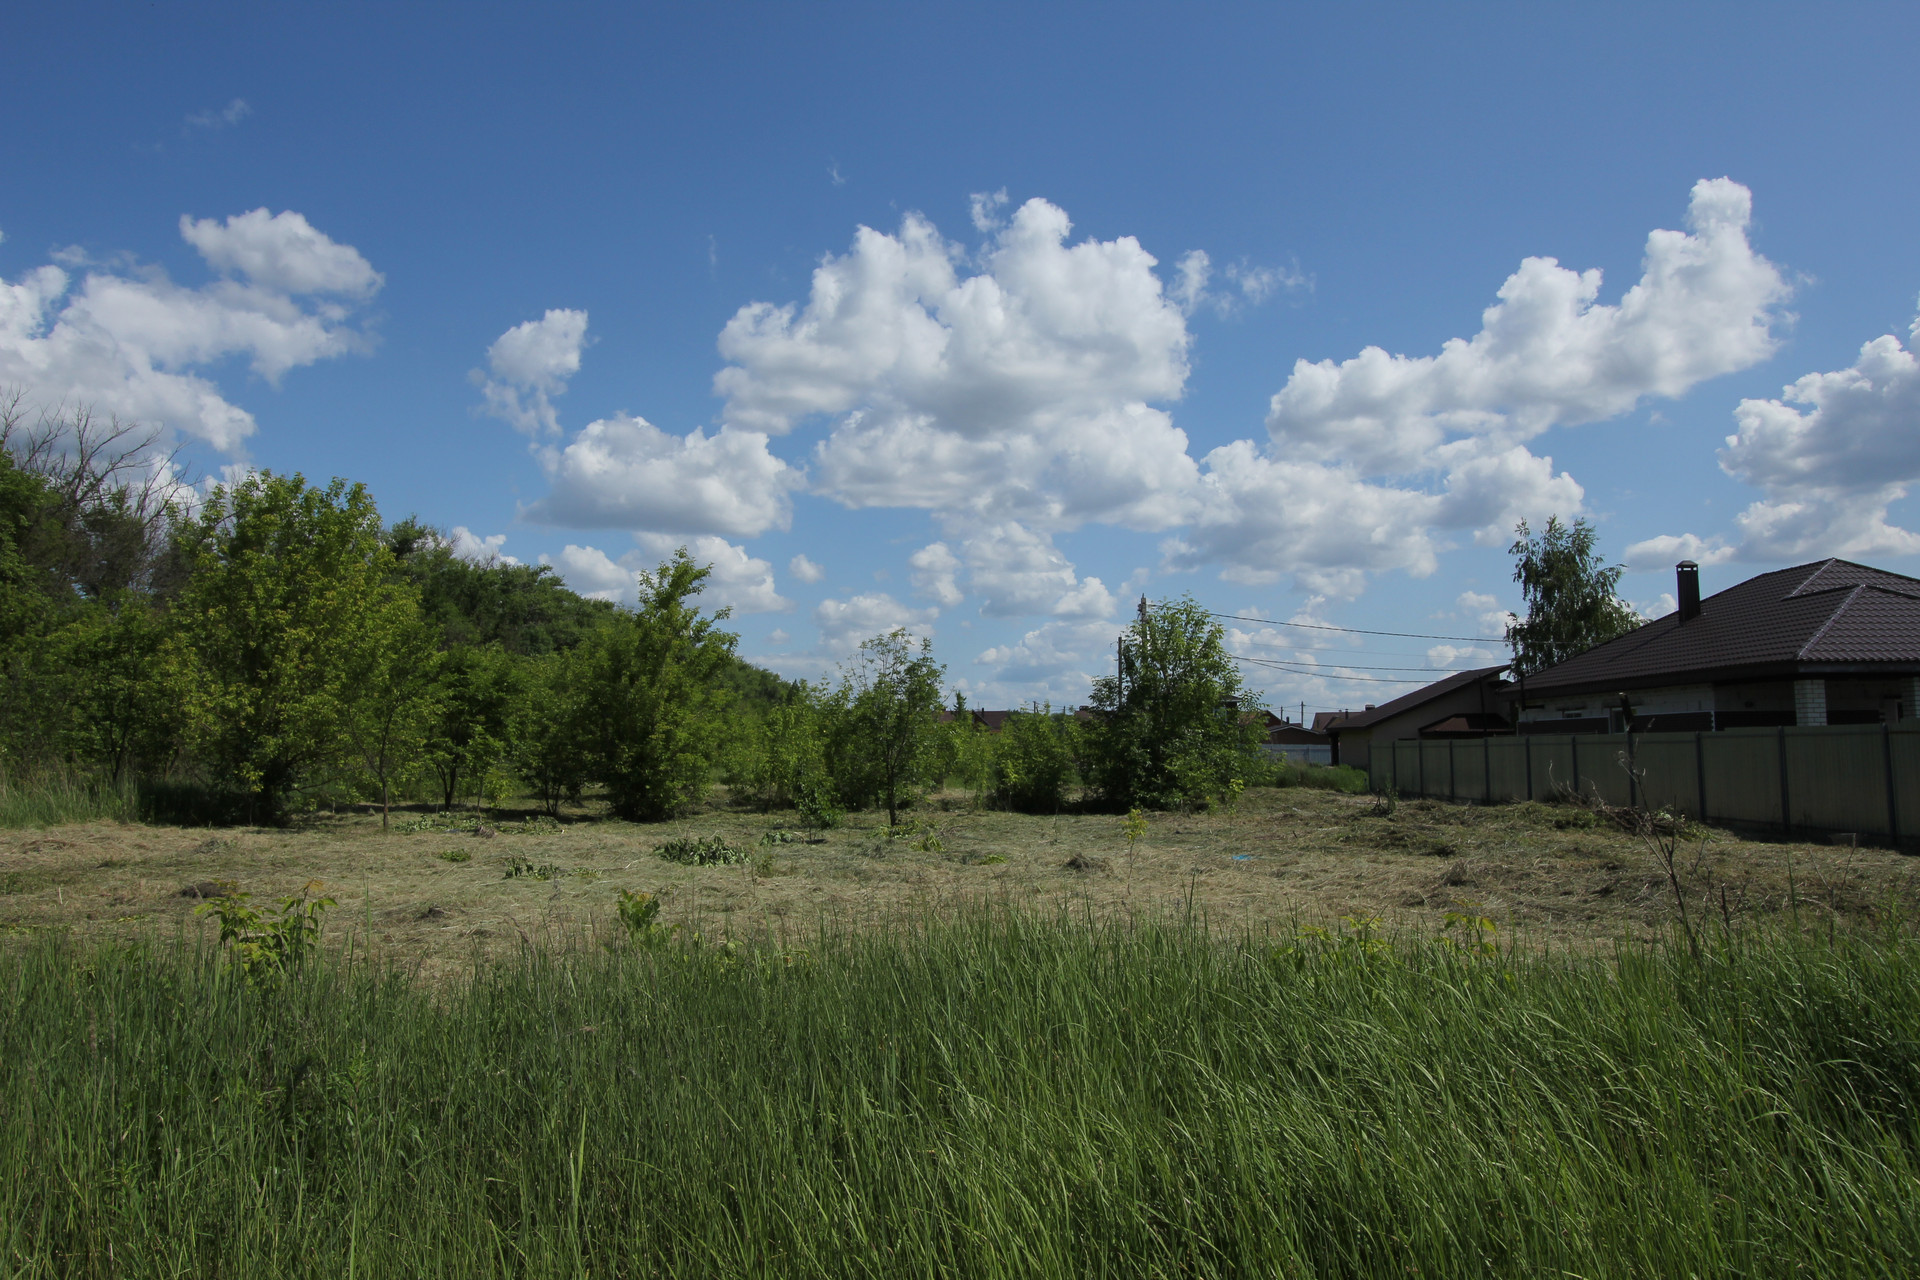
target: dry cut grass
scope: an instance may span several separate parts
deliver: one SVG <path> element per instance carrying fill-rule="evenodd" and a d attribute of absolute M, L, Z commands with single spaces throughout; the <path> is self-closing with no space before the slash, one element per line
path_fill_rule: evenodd
<path fill-rule="evenodd" d="M 1070 905 L 1095 917 L 1193 915 L 1217 930 L 1281 930 L 1353 916 L 1420 933 L 1445 928 L 1449 915 L 1489 918 L 1502 932 L 1556 945 L 1664 936 L 1674 917 L 1672 888 L 1650 847 L 1585 810 L 1565 805 L 1460 806 L 1288 789 L 1249 792 L 1235 814 L 1151 815 L 1145 834 L 1130 848 L 1118 816 L 1071 814 L 1041 818 L 979 809 L 960 796 L 942 796 L 915 812 L 912 834 L 890 838 L 883 815 L 861 814 L 809 844 L 791 813 L 754 814 L 719 803 L 683 822 L 639 826 L 575 812 L 560 826 L 493 820 L 484 831 L 381 831 L 377 816 L 324 816 L 292 829 L 195 830 L 104 822 L 0 833 L 0 937 L 52 930 L 99 936 L 197 925 L 190 888 L 242 890 L 263 903 L 318 879 L 339 902 L 328 933 L 438 975 L 466 969 L 475 952 L 496 954 L 525 942 L 590 929 L 609 918 L 620 889 L 658 894 L 662 921 L 714 938 L 805 937 L 823 921 L 871 926 L 970 904 Z M 1787 917 L 1811 928 L 1843 927 L 1915 908 L 1920 862 L 1889 850 L 1747 840 L 1719 830 L 1681 841 L 1679 875 L 1695 916 L 1718 925 Z M 749 851 L 747 863 L 687 867 L 654 856 L 655 847 L 677 836 L 719 836 Z"/>

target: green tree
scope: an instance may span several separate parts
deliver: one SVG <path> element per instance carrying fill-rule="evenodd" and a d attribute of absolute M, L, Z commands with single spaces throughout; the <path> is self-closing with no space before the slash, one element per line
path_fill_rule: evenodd
<path fill-rule="evenodd" d="M 747 761 L 740 780 L 742 791 L 768 809 L 794 807 L 806 785 L 825 781 L 825 738 L 821 712 L 822 692 L 804 681 L 795 682 L 784 699 L 768 707 L 753 724 L 753 738 L 746 751 Z"/>
<path fill-rule="evenodd" d="M 585 783 L 590 766 L 589 726 L 586 714 L 586 694 L 580 674 L 585 664 L 585 654 L 580 649 L 554 652 L 526 660 L 518 668 L 510 717 L 509 750 L 512 765 L 521 778 L 532 785 L 548 815 L 558 817 L 562 800 L 577 800 Z"/>
<path fill-rule="evenodd" d="M 935 663 L 927 640 L 916 646 L 905 628 L 864 641 L 851 665 L 843 668 L 842 683 L 833 698 L 829 764 L 843 796 L 849 804 L 883 803 L 888 812 L 890 825 L 897 825 L 899 808 L 917 788 L 933 780 L 939 763 L 942 665 Z"/>
<path fill-rule="evenodd" d="M 346 703 L 344 721 L 348 737 L 363 768 L 378 790 L 382 811 L 382 830 L 388 829 L 392 786 L 418 763 L 439 710 L 438 674 L 442 658 L 436 647 L 436 630 L 420 613 L 414 588 L 404 582 L 388 581 L 376 588 L 377 597 L 356 618 L 360 628 L 348 656 L 349 676 L 343 690 Z"/>
<path fill-rule="evenodd" d="M 1123 811 L 1135 807 L 1158 809 L 1203 805 L 1227 793 L 1233 781 L 1259 766 L 1263 728 L 1249 712 L 1259 709 L 1258 696 L 1244 685 L 1239 667 L 1225 648 L 1223 628 L 1189 595 L 1177 601 L 1158 601 L 1128 628 L 1121 641 L 1119 672 L 1095 680 L 1090 705 L 1097 715 L 1088 750 L 1090 780 L 1109 804 Z"/>
<path fill-rule="evenodd" d="M 216 771 L 215 784 L 245 794 L 250 814 L 277 818 L 292 791 L 317 780 L 343 757 L 345 720 L 355 699 L 349 683 L 367 666 L 359 648 L 376 632 L 367 617 L 392 607 L 393 558 L 382 540 L 378 512 L 363 486 L 336 479 L 323 489 L 309 486 L 303 478 L 260 473 L 215 489 L 182 539 L 193 570 L 173 610 L 182 674 L 182 700 L 191 740 L 204 761 Z"/>
<path fill-rule="evenodd" d="M 1537 538 L 1523 519 L 1516 527 L 1516 540 L 1509 549 L 1515 560 L 1514 580 L 1520 584 L 1528 611 L 1524 621 L 1511 613 L 1506 637 L 1513 654 L 1512 669 L 1519 675 L 1532 674 L 1635 629 L 1644 621 L 1615 594 L 1622 567 L 1605 565 L 1595 551 L 1596 532 L 1585 519 L 1577 519 L 1571 527 L 1561 524 L 1555 515 Z"/>
<path fill-rule="evenodd" d="M 1010 809 L 1030 813 L 1057 813 L 1065 803 L 1075 777 L 1075 763 L 1080 753 L 1079 724 L 1070 715 L 1054 713 L 1049 703 L 1040 703 L 1008 715 L 993 749 L 992 772 L 995 799 Z"/>
<path fill-rule="evenodd" d="M 167 653 L 167 617 L 149 598 L 131 591 L 120 591 L 111 599 L 83 608 L 47 642 L 61 672 L 61 700 L 71 719 L 73 749 L 119 782 L 138 771 L 165 767 L 179 730 L 175 684 Z"/>
<path fill-rule="evenodd" d="M 471 790 L 506 755 L 512 734 L 512 718 L 521 671 L 517 661 L 496 643 L 482 646 L 459 644 L 446 651 L 440 664 L 435 717 L 426 742 L 426 757 L 438 780 L 443 807 L 450 810 L 460 797 L 463 780 Z"/>
<path fill-rule="evenodd" d="M 639 574 L 640 598 L 635 611 L 608 624 L 583 646 L 585 665 L 582 681 L 598 731 L 592 772 L 605 786 L 615 815 L 634 821 L 659 821 L 681 814 L 702 798 L 735 730 L 731 712 L 736 696 L 727 679 L 734 665 L 735 636 L 717 626 L 731 611 L 702 614 L 694 603 L 712 569 L 695 563 L 684 547 L 655 572 Z"/>

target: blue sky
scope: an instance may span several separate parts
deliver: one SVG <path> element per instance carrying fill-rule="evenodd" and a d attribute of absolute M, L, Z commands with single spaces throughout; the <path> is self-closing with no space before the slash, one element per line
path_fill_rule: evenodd
<path fill-rule="evenodd" d="M 687 542 L 717 566 L 713 598 L 733 601 L 744 654 L 791 675 L 822 675 L 860 638 L 897 623 L 926 634 L 975 703 L 1080 702 L 1133 598 L 1191 592 L 1221 613 L 1379 630 L 1480 637 L 1516 602 L 1504 547 L 1516 519 L 1586 514 L 1636 604 L 1657 613 L 1682 554 L 1701 559 L 1708 591 L 1777 565 L 1834 554 L 1920 572 L 1920 377 L 1909 354 L 1920 286 L 1912 6 L 934 6 L 173 6 L 31 7 L 0 20 L 10 64 L 0 142 L 0 380 L 35 404 L 84 404 L 163 427 L 197 476 L 248 466 L 365 480 L 389 517 L 419 514 L 471 551 L 553 563 L 578 590 L 630 594 L 630 571 Z M 1501 647 L 1236 623 L 1232 638 L 1276 703 L 1316 710 L 1384 700 L 1430 670 L 1497 658 Z"/>

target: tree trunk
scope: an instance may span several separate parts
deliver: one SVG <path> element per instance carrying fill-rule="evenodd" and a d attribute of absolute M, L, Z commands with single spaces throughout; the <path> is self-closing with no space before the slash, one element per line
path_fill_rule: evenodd
<path fill-rule="evenodd" d="M 382 817 L 382 831 L 387 832 L 389 825 L 390 802 L 388 781 L 384 771 L 381 777 L 382 799 L 383 810 Z"/>

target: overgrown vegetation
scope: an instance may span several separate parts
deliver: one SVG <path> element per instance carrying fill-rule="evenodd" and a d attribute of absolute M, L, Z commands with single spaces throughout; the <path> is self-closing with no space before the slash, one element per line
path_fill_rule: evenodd
<path fill-rule="evenodd" d="M 29 425 L 18 401 L 0 408 L 0 823 L 55 822 L 84 816 L 268 825 L 339 804 L 432 803 L 446 810 L 532 794 L 551 817 L 590 794 L 618 818 L 658 822 L 694 811 L 721 779 L 744 801 L 796 811 L 809 830 L 827 830 L 848 810 L 883 808 L 892 824 L 942 783 L 958 783 L 983 804 L 1048 815 L 1083 806 L 1202 809 L 1265 777 L 1257 712 L 1213 620 L 1190 598 L 1144 608 L 1126 638 L 1122 673 L 1097 687 L 1090 719 L 1035 705 L 988 733 L 956 696 L 954 717 L 942 720 L 944 670 L 927 643 L 898 630 L 865 641 L 830 682 L 790 683 L 739 660 L 725 611 L 699 607 L 710 572 L 682 551 L 638 577 L 634 608 L 581 599 L 539 568 L 461 560 L 441 536 L 412 519 L 386 524 L 364 486 L 261 472 L 202 489 L 180 483 L 149 437 L 78 414 Z"/>
<path fill-rule="evenodd" d="M 1491 922 L 1463 911 L 1451 945 L 1386 937 L 1367 922 L 1224 940 L 1185 926 L 1110 925 L 985 913 L 756 949 L 661 933 L 651 898 L 634 894 L 619 933 L 645 945 L 538 947 L 438 993 L 336 958 L 264 987 L 183 942 L 91 947 L 52 937 L 0 952 L 0 1097 L 0 1245 L 11 1273 L 150 1275 L 937 1275 L 1432 1276 L 1905 1275 L 1920 1270 L 1920 1163 L 1913 1134 L 1920 1095 L 1920 947 L 1903 928 L 1826 940 L 1776 931 L 1639 949 L 1584 962 L 1527 954 L 1489 940 Z"/>

